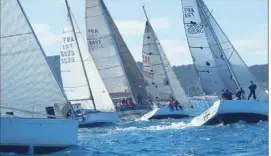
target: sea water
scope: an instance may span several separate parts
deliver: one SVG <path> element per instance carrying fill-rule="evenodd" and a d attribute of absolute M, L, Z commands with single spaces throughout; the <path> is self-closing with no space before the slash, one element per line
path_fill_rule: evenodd
<path fill-rule="evenodd" d="M 126 121 L 114 126 L 89 129 L 80 129 L 79 131 L 78 146 L 56 153 L 53 155 L 64 156 L 74 155 L 77 156 L 104 155 L 109 156 L 113 155 L 126 156 L 126 155 L 141 156 L 147 155 L 154 156 L 183 156 L 206 155 L 211 156 L 228 155 L 262 155 L 260 156 L 268 155 L 268 122 L 260 122 L 256 124 L 249 124 L 242 122 L 231 124 L 225 126 L 221 125 L 196 127 L 187 127 L 185 122 L 178 120 L 161 120 L 159 121 Z"/>
<path fill-rule="evenodd" d="M 268 122 L 260 122 L 256 124 L 249 124 L 241 121 L 234 124 L 209 126 L 189 127 L 187 123 L 192 119 L 183 119 L 177 120 L 172 119 L 160 120 L 144 121 L 139 118 L 134 120 L 126 119 L 117 124 L 109 126 L 89 129 L 79 129 L 78 140 L 78 145 L 50 155 L 61 156 L 116 156 L 130 156 L 128 155 L 137 156 L 197 156 L 215 156 L 224 155 L 228 156 L 233 155 L 252 156 L 257 155 L 261 156 L 268 155 Z M 203 109 L 209 108 L 202 105 L 197 107 Z"/>

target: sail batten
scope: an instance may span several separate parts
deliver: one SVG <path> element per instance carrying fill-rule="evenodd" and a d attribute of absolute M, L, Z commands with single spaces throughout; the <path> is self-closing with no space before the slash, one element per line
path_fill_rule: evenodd
<path fill-rule="evenodd" d="M 68 22 L 64 29 L 65 30 L 63 34 L 63 39 L 68 38 L 76 40 L 75 44 L 72 45 L 74 53 L 73 57 L 76 61 L 68 63 L 62 63 L 61 66 L 62 70 L 67 72 L 61 72 L 62 74 L 63 83 L 66 94 L 71 95 L 69 100 L 76 105 L 79 101 L 83 109 L 89 109 L 93 108 L 102 111 L 115 111 L 114 105 L 100 76 L 93 59 L 89 52 L 85 41 L 75 20 L 73 16 L 67 18 Z M 74 24 L 74 27 L 71 27 L 71 20 Z M 80 48 L 80 52 L 79 50 L 75 50 Z M 72 32 L 69 30 L 72 29 Z M 78 80 L 77 82 L 74 80 Z"/>
<path fill-rule="evenodd" d="M 218 24 L 210 11 L 202 0 L 182 0 L 183 17 L 183 21 L 185 28 L 187 39 L 189 46 L 190 52 L 192 56 L 194 64 L 196 68 L 201 81 L 204 92 L 209 95 L 214 94 L 219 94 L 222 89 L 228 89 L 234 93 L 237 87 L 242 87 L 246 93 L 249 92 L 248 87 L 251 80 L 259 86 L 258 93 L 260 99 L 264 99 L 264 92 L 261 85 L 257 80 L 254 75 L 250 72 L 246 65 L 225 34 Z"/>
<path fill-rule="evenodd" d="M 68 102 L 63 91 L 60 86 L 60 84 L 53 73 L 49 64 L 46 59 L 45 54 L 33 29 L 19 1 L 20 0 L 1 0 L 1 41 L 0 39 L 1 44 L 0 48 L 1 56 L 1 107 L 6 108 L 0 110 L 3 111 L 8 108 L 10 111 L 14 111 L 16 116 L 27 117 L 37 117 L 42 118 L 47 117 L 46 107 L 54 107 L 56 117 L 57 116 L 66 116 L 65 111 L 63 113 L 63 108 L 68 105 Z M 17 110 L 24 110 L 21 112 Z M 29 112 L 27 114 L 23 111 Z"/>
<path fill-rule="evenodd" d="M 68 14 L 66 18 L 67 22 L 64 29 L 62 36 L 62 44 L 60 54 L 60 58 L 61 62 L 60 62 L 63 87 L 67 96 L 69 100 L 87 99 L 91 100 L 92 98 L 89 90 L 88 87 L 87 79 L 82 65 L 82 61 L 79 55 L 80 51 L 75 38 L 71 21 L 71 20 Z M 79 34 L 79 31 L 76 26 L 76 28 L 75 32 Z"/>
<path fill-rule="evenodd" d="M 125 97 L 131 97 L 135 101 L 137 94 L 141 94 L 144 100 L 147 100 L 147 94 L 144 85 L 144 81 L 143 77 L 136 64 L 130 52 L 120 34 L 110 14 L 102 0 L 86 0 L 86 12 L 85 16 L 86 20 L 88 47 L 91 54 L 102 78 L 110 94 L 111 98 L 122 98 L 123 96 L 118 95 L 125 95 Z"/>
<path fill-rule="evenodd" d="M 143 68 L 145 80 L 147 84 L 146 88 L 150 97 L 155 101 L 167 101 L 173 97 L 175 99 L 179 101 L 182 106 L 188 106 L 190 105 L 189 101 L 174 72 L 168 60 L 158 39 L 150 23 L 149 23 L 147 15 L 145 11 L 144 6 L 143 9 L 147 19 L 145 27 L 145 31 L 143 41 L 142 55 L 143 63 Z"/>

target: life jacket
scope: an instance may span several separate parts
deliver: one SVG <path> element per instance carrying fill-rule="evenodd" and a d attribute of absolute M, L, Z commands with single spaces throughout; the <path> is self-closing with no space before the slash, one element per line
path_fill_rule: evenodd
<path fill-rule="evenodd" d="M 228 100 L 229 95 L 225 92 L 221 94 L 221 100 Z"/>
<path fill-rule="evenodd" d="M 168 107 L 172 108 L 173 106 L 174 108 L 173 104 L 174 103 L 170 101 L 168 105 Z"/>

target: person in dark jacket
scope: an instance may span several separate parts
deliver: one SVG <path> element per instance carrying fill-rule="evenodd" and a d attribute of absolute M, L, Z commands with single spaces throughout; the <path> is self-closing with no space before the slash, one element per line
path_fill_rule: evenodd
<path fill-rule="evenodd" d="M 222 91 L 221 96 L 221 100 L 229 100 L 229 94 L 223 90 Z"/>
<path fill-rule="evenodd" d="M 142 97 L 139 93 L 137 97 L 137 101 L 138 103 L 136 104 L 143 104 L 142 101 Z"/>
<path fill-rule="evenodd" d="M 253 94 L 253 99 L 256 100 L 256 93 L 255 93 L 257 86 L 253 81 L 250 81 L 250 84 L 248 88 L 249 88 L 250 92 L 248 97 L 248 101 Z"/>
<path fill-rule="evenodd" d="M 228 95 L 228 100 L 233 100 L 233 93 L 231 92 L 227 89 L 226 88 L 227 97 Z"/>
<path fill-rule="evenodd" d="M 175 107 L 177 111 L 179 106 L 180 111 L 182 108 L 183 110 L 183 108 L 178 101 L 179 100 L 175 100 Z"/>

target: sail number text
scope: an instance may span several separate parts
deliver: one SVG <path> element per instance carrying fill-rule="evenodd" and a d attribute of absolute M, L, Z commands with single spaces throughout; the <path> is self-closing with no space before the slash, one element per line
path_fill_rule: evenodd
<path fill-rule="evenodd" d="M 186 24 L 187 33 L 190 34 L 198 34 L 203 33 L 203 25 L 201 24 Z"/>
<path fill-rule="evenodd" d="M 102 42 L 101 43 L 101 39 L 98 39 L 96 38 L 100 36 L 99 33 L 98 29 L 88 29 L 88 44 L 90 49 L 99 49 L 104 48 L 104 46 Z"/>
<path fill-rule="evenodd" d="M 186 18 L 190 18 L 194 17 L 194 12 L 195 12 L 193 8 L 189 7 L 191 8 L 184 8 L 184 17 Z"/>
<path fill-rule="evenodd" d="M 144 76 L 150 79 L 154 79 L 154 73 L 149 71 L 144 70 L 143 72 Z"/>
<path fill-rule="evenodd" d="M 74 56 L 75 54 L 73 50 L 73 45 L 74 41 L 75 41 L 73 37 L 64 37 L 63 39 L 63 43 L 62 50 L 60 52 L 61 59 L 61 63 L 70 63 L 75 62 Z"/>

